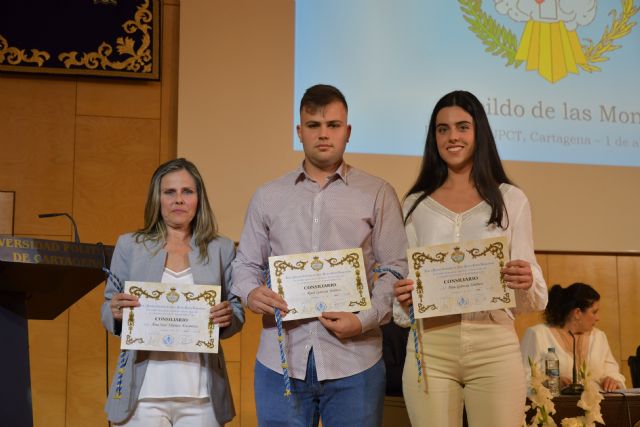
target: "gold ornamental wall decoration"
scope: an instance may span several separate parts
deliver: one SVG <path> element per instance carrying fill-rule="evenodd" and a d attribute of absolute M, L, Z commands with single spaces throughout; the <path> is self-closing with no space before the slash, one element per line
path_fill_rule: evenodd
<path fill-rule="evenodd" d="M 160 59 L 160 0 L 117 1 L 71 0 L 61 3 L 42 0 L 33 0 L 24 5 L 19 2 L 0 0 L 3 12 L 0 16 L 0 71 L 57 74 L 103 76 L 158 80 Z"/>
<path fill-rule="evenodd" d="M 25 49 L 19 49 L 15 47 L 11 47 L 6 39 L 0 35 L 0 65 L 6 61 L 8 64 L 15 65 L 23 63 L 35 63 L 39 66 L 42 66 L 50 57 L 49 53 L 41 51 L 37 49 L 30 49 L 31 53 L 25 53 Z"/>

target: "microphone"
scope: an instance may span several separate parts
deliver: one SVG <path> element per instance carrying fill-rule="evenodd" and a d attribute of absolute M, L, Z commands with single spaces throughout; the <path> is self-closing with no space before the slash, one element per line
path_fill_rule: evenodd
<path fill-rule="evenodd" d="M 41 218 L 45 218 L 62 216 L 66 216 L 71 222 L 74 228 L 74 233 L 75 243 L 79 244 L 80 242 L 77 226 L 72 216 L 67 213 L 46 213 L 42 214 L 39 214 L 38 217 Z"/>
<path fill-rule="evenodd" d="M 566 395 L 581 395 L 584 389 L 583 385 L 578 383 L 577 380 L 576 352 L 576 339 L 574 334 L 570 329 L 569 332 L 573 340 L 573 364 L 572 379 L 572 383 L 568 385 L 568 386 L 561 390 L 561 394 Z"/>

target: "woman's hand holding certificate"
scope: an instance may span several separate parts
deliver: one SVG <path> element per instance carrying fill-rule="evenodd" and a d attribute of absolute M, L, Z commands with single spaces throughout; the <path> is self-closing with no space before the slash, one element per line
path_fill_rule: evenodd
<path fill-rule="evenodd" d="M 522 260 L 513 260 L 506 263 L 505 267 L 502 271 L 504 280 L 509 288 L 525 290 L 529 289 L 533 284 L 533 275 L 530 264 L 526 261 Z"/>
<path fill-rule="evenodd" d="M 284 300 L 288 309 L 282 321 L 319 317 L 324 312 L 355 312 L 365 310 L 371 307 L 369 292 L 362 252 L 360 248 L 269 257 L 272 290 Z"/>

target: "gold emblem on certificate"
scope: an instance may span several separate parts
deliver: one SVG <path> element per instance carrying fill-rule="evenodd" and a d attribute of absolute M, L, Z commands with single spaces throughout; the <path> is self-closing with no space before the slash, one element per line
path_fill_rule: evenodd
<path fill-rule="evenodd" d="M 488 239 L 408 249 L 407 253 L 409 264 L 409 278 L 414 281 L 414 289 L 412 293 L 415 317 L 422 318 L 511 307 L 515 306 L 514 291 L 506 286 L 500 271 L 509 259 L 507 241 L 505 237 L 497 237 Z"/>
<path fill-rule="evenodd" d="M 360 248 L 342 250 L 269 257 L 269 261 L 272 289 L 285 299 L 289 308 L 287 315 L 283 317 L 283 321 L 319 317 L 322 312 L 329 311 L 354 312 L 369 309 L 371 305 L 362 252 Z"/>
<path fill-rule="evenodd" d="M 163 351 L 218 353 L 218 344 L 219 328 L 209 317 L 210 308 L 220 302 L 221 287 L 217 285 L 185 285 L 126 281 L 125 292 L 139 297 L 140 307 L 123 309 L 123 322 L 121 336 L 121 349 L 127 349 Z"/>

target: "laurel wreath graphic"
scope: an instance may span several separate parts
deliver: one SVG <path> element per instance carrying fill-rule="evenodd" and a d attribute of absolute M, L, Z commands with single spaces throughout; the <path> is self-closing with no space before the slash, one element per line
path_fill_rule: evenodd
<path fill-rule="evenodd" d="M 515 59 L 518 45 L 518 40 L 515 34 L 503 26 L 499 24 L 489 15 L 482 10 L 482 0 L 459 0 L 460 6 L 464 14 L 464 19 L 469 23 L 469 27 L 483 43 L 486 46 L 485 51 L 490 53 L 495 56 L 501 56 L 507 60 L 507 66 L 513 66 L 518 68 L 522 62 Z"/>
<path fill-rule="evenodd" d="M 485 46 L 485 50 L 493 55 L 502 57 L 507 60 L 507 66 L 519 67 L 522 61 L 515 60 L 518 40 L 515 34 L 498 23 L 482 9 L 482 0 L 458 0 L 465 19 L 469 24 L 469 29 L 475 33 Z M 587 44 L 582 46 L 587 63 L 579 66 L 587 72 L 601 71 L 600 67 L 594 64 L 610 60 L 605 54 L 618 49 L 622 46 L 615 44 L 616 41 L 628 35 L 636 24 L 636 22 L 631 22 L 631 18 L 637 14 L 640 8 L 634 5 L 634 0 L 621 0 L 622 13 L 618 14 L 617 9 L 612 9 L 609 13 L 612 19 L 611 26 L 606 26 L 599 42 L 595 44 L 589 39 L 584 39 Z"/>
<path fill-rule="evenodd" d="M 600 41 L 595 46 L 589 38 L 584 40 L 589 44 L 582 46 L 588 63 L 580 66 L 587 72 L 601 71 L 600 67 L 592 64 L 607 61 L 608 57 L 604 56 L 605 53 L 619 49 L 622 46 L 614 44 L 614 41 L 622 38 L 628 35 L 637 22 L 630 22 L 630 19 L 637 14 L 640 8 L 634 6 L 634 0 L 622 0 L 622 13 L 619 18 L 616 9 L 611 10 L 609 14 L 612 18 L 611 28 L 606 26 Z"/>

